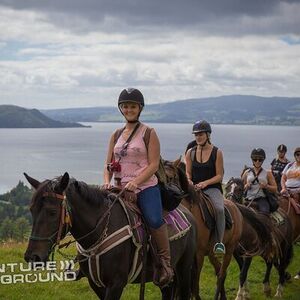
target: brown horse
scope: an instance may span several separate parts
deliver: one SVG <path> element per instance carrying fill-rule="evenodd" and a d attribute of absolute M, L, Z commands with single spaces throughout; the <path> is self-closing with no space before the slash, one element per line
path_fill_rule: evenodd
<path fill-rule="evenodd" d="M 120 299 L 124 288 L 131 277 L 134 282 L 141 282 L 137 272 L 138 265 L 136 256 L 137 244 L 133 237 L 133 233 L 130 222 L 121 202 L 116 194 L 70 179 L 67 172 L 62 176 L 54 179 L 41 182 L 25 174 L 28 181 L 36 190 L 31 203 L 31 211 L 33 219 L 32 231 L 26 252 L 24 256 L 26 261 L 47 261 L 53 249 L 66 234 L 69 230 L 77 242 L 77 246 L 81 249 L 80 253 L 86 259 L 80 259 L 80 271 L 87 277 L 91 287 L 100 299 L 109 300 L 115 300 Z M 187 209 L 182 206 L 181 210 L 191 226 L 183 236 L 170 242 L 172 267 L 174 267 L 175 275 L 173 283 L 161 288 L 162 299 L 169 300 L 173 299 L 176 292 L 177 299 L 186 300 L 190 299 L 191 281 L 191 270 L 194 264 L 196 249 L 196 225 L 193 217 Z M 146 267 L 145 281 L 152 281 L 153 275 L 152 261 L 149 257 Z M 114 243 L 114 247 L 107 240 L 112 237 L 109 241 Z M 137 268 L 132 269 L 136 264 Z"/>
<path fill-rule="evenodd" d="M 213 252 L 213 246 L 216 242 L 214 232 L 215 231 L 208 228 L 199 203 L 203 200 L 204 195 L 200 192 L 196 192 L 193 186 L 189 184 L 184 170 L 185 166 L 179 159 L 173 162 L 164 161 L 164 165 L 168 181 L 174 182 L 180 185 L 183 190 L 189 194 L 188 198 L 182 200 L 182 204 L 188 208 L 192 213 L 196 220 L 198 231 L 197 269 L 195 275 L 193 289 L 193 295 L 197 300 L 201 299 L 199 293 L 199 287 L 200 275 L 205 256 L 208 256 L 210 261 L 213 265 L 217 276 L 217 287 L 215 292 L 214 299 L 226 299 L 226 293 L 224 285 L 226 276 L 226 271 L 230 263 L 233 253 L 237 246 L 242 233 L 243 218 L 241 212 L 233 202 L 225 200 L 225 207 L 229 210 L 233 223 L 231 228 L 225 230 L 223 242 L 226 247 L 226 252 L 222 260 L 215 256 Z"/>
<path fill-rule="evenodd" d="M 258 228 L 258 230 L 265 230 L 270 233 L 269 238 L 267 235 L 265 241 L 266 251 L 257 254 L 261 256 L 265 260 L 267 267 L 266 273 L 263 281 L 264 285 L 264 291 L 267 296 L 270 296 L 271 291 L 270 286 L 270 274 L 273 263 L 278 271 L 279 277 L 279 281 L 275 297 L 281 297 L 283 292 L 283 285 L 286 279 L 286 273 L 285 271 L 289 264 L 293 255 L 292 242 L 292 226 L 288 217 L 283 210 L 280 214 L 283 220 L 282 224 L 276 225 L 269 216 L 257 212 L 262 224 Z M 235 202 L 243 203 L 244 185 L 240 178 L 231 178 L 226 185 L 225 189 L 227 198 L 228 198 Z M 240 268 L 240 286 L 237 299 L 243 299 L 247 297 L 247 293 L 245 286 L 248 270 L 250 266 L 252 258 L 248 257 L 241 259 L 238 255 L 235 256 Z M 245 247 L 244 244 L 249 242 L 250 237 L 245 233 L 249 230 L 244 226 L 242 238 L 240 243 Z M 237 250 L 237 254 L 243 254 L 238 252 Z M 246 238 L 243 238 L 244 234 Z"/>
<path fill-rule="evenodd" d="M 280 208 L 284 210 L 288 216 L 291 222 L 293 230 L 293 241 L 296 242 L 300 241 L 300 194 L 296 195 L 284 196 L 279 196 L 278 199 L 278 203 Z M 298 206 L 298 210 L 296 210 L 296 206 Z"/>

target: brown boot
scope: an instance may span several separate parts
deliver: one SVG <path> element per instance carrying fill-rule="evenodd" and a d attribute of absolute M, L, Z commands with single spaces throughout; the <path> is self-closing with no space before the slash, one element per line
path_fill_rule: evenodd
<path fill-rule="evenodd" d="M 167 225 L 163 224 L 160 228 L 156 229 L 151 228 L 151 236 L 156 247 L 158 256 L 160 260 L 160 265 L 158 269 L 158 278 L 155 278 L 154 281 L 155 284 L 161 287 L 163 287 L 169 284 L 173 279 L 174 274 L 170 261 L 171 260 L 170 253 L 170 247 L 168 238 Z"/>

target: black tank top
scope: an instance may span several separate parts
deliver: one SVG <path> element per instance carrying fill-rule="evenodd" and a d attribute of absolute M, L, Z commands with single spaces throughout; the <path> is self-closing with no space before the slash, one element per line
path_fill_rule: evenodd
<path fill-rule="evenodd" d="M 196 156 L 197 145 L 196 147 L 193 147 L 191 151 L 192 169 L 192 180 L 194 184 L 213 178 L 216 174 L 216 168 L 215 163 L 216 165 L 217 152 L 218 148 L 214 146 L 213 147 L 211 154 L 209 158 L 206 162 L 202 163 L 198 162 Z M 222 187 L 222 186 L 220 182 L 219 182 L 207 186 L 204 190 L 210 188 L 218 188 L 223 194 Z"/>

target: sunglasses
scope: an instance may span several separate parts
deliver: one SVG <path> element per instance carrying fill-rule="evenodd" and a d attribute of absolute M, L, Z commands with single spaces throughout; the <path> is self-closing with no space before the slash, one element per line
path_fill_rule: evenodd
<path fill-rule="evenodd" d="M 260 158 L 255 159 L 255 158 L 251 160 L 254 162 L 258 161 L 259 162 L 263 162 L 265 160 L 263 159 L 258 159 Z"/>
<path fill-rule="evenodd" d="M 295 155 L 296 156 L 300 156 L 300 152 L 296 152 Z"/>

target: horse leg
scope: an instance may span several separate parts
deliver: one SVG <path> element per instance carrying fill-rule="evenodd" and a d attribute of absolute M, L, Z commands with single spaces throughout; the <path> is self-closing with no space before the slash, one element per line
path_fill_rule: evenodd
<path fill-rule="evenodd" d="M 267 268 L 266 271 L 265 276 L 263 282 L 263 291 L 266 296 L 269 297 L 271 296 L 270 278 L 270 275 L 273 263 L 266 260 L 265 260 Z"/>
<path fill-rule="evenodd" d="M 196 300 L 201 300 L 200 293 L 199 284 L 200 286 L 200 277 L 204 262 L 204 258 L 205 256 L 204 251 L 199 250 L 196 258 L 197 264 L 196 262 L 197 267 L 192 269 L 195 271 L 193 275 L 192 282 L 192 295 L 195 299 Z"/>
<path fill-rule="evenodd" d="M 160 289 L 161 290 L 162 300 L 172 300 L 176 298 L 177 300 L 176 293 L 176 280 L 174 277 L 174 281 L 170 283 L 166 286 Z"/>
<path fill-rule="evenodd" d="M 186 253 L 177 264 L 176 267 L 176 276 L 177 282 L 176 295 L 177 295 L 176 299 L 181 300 L 189 300 L 191 297 L 191 287 L 192 289 L 191 282 L 192 282 L 191 277 L 192 273 L 191 266 L 193 266 L 193 257 L 188 253 Z"/>
<path fill-rule="evenodd" d="M 92 279 L 88 278 L 90 279 L 88 279 L 89 283 L 90 286 L 98 297 L 99 299 L 103 300 L 105 299 L 106 289 L 98 286 L 94 283 Z"/>
<path fill-rule="evenodd" d="M 227 299 L 226 296 L 225 286 L 224 285 L 226 277 L 226 272 L 231 260 L 233 252 L 233 249 L 231 249 L 228 247 L 227 246 L 227 250 L 223 258 L 223 261 L 217 277 L 217 287 L 214 299 L 216 300 L 221 299 L 221 300 L 225 300 Z"/>
<path fill-rule="evenodd" d="M 121 299 L 122 291 L 123 293 L 124 286 L 117 285 L 113 285 L 111 286 L 106 288 L 106 292 L 104 300 L 117 300 Z"/>
<path fill-rule="evenodd" d="M 286 245 L 285 246 L 285 250 L 283 254 L 282 254 L 280 258 L 279 263 L 275 264 L 276 269 L 277 268 L 279 276 L 279 281 L 276 292 L 275 297 L 279 297 L 281 298 L 283 294 L 283 287 L 284 283 L 286 280 L 286 269 L 288 266 L 290 262 L 293 252 L 292 244 L 288 244 Z"/>
<path fill-rule="evenodd" d="M 249 292 L 247 288 L 247 281 L 248 271 L 252 261 L 252 259 L 251 257 L 243 258 L 237 255 L 234 255 L 236 260 L 237 260 L 240 270 L 240 274 L 239 277 L 240 284 L 238 292 L 236 297 L 235 300 L 250 299 L 249 294 Z"/>

